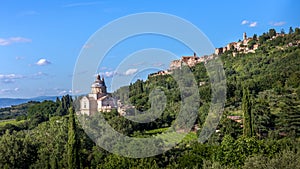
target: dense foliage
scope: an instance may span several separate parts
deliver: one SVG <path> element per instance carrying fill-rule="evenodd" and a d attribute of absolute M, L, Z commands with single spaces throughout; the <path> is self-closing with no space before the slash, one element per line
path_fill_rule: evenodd
<path fill-rule="evenodd" d="M 300 30 L 291 28 L 287 34 L 277 36 L 277 32 L 272 29 L 260 36 L 255 35 L 248 45 L 261 44 L 255 53 L 240 53 L 233 57 L 233 51 L 228 51 L 219 56 L 223 62 L 226 75 L 227 91 L 227 99 L 224 113 L 216 131 L 205 144 L 197 142 L 197 137 L 206 118 L 210 107 L 211 89 L 209 78 L 203 62 L 191 68 L 199 88 L 200 100 L 195 100 L 200 106 L 195 124 L 200 130 L 189 133 L 184 140 L 172 149 L 164 153 L 153 157 L 137 159 L 123 157 L 112 154 L 97 146 L 83 131 L 74 114 L 71 96 L 65 96 L 55 102 L 49 101 L 27 104 L 21 114 L 16 114 L 19 120 L 1 121 L 0 126 L 0 168 L 246 168 L 300 168 L 300 50 L 299 46 L 300 38 Z M 159 118 L 149 123 L 139 123 L 133 122 L 121 116 L 115 111 L 102 113 L 106 120 L 114 129 L 128 136 L 141 137 L 151 137 L 165 132 L 169 126 L 174 125 L 181 105 L 182 95 L 177 82 L 170 74 L 163 76 L 151 76 L 145 81 L 139 80 L 134 83 L 115 91 L 114 95 L 125 103 L 130 103 L 138 109 L 128 113 L 135 115 L 145 113 L 151 106 L 149 96 L 154 89 L 159 89 L 164 92 L 167 102 L 166 107 Z M 236 120 L 229 118 L 231 116 L 242 118 Z M 15 118 L 15 115 L 6 117 Z"/>

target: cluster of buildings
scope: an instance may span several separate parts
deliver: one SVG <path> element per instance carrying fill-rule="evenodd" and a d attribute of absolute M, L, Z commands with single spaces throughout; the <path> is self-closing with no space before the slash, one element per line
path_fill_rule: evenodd
<path fill-rule="evenodd" d="M 193 56 L 182 56 L 180 59 L 172 61 L 170 64 L 169 69 L 165 70 L 158 71 L 157 73 L 153 73 L 149 75 L 151 76 L 164 75 L 171 74 L 173 70 L 180 68 L 184 65 L 186 65 L 190 67 L 192 67 L 199 63 L 204 62 L 206 65 L 207 61 L 214 59 L 213 58 L 217 56 L 215 55 L 207 55 L 200 57 L 197 56 L 195 52 Z"/>
<path fill-rule="evenodd" d="M 255 50 L 258 49 L 259 45 L 260 44 L 256 43 L 250 48 L 249 46 L 249 42 L 254 39 L 250 37 L 249 36 L 248 38 L 246 33 L 243 33 L 243 40 L 236 42 L 232 42 L 228 44 L 224 47 L 216 48 L 215 50 L 215 54 L 218 55 L 230 50 L 233 51 L 233 52 L 234 57 L 237 53 L 255 53 Z"/>
<path fill-rule="evenodd" d="M 236 42 L 232 42 L 228 44 L 224 47 L 217 48 L 215 49 L 215 53 L 210 55 L 207 55 L 200 57 L 197 56 L 195 52 L 193 56 L 183 56 L 179 59 L 171 62 L 170 65 L 169 69 L 165 70 L 158 71 L 157 73 L 150 74 L 150 76 L 164 75 L 171 74 L 174 69 L 176 69 L 180 68 L 184 64 L 190 67 L 192 67 L 199 63 L 203 62 L 206 64 L 207 61 L 211 60 L 218 55 L 225 53 L 225 52 L 230 50 L 233 52 L 233 56 L 234 56 L 238 53 L 255 53 L 255 50 L 258 49 L 259 45 L 258 43 L 253 44 L 250 48 L 249 43 L 249 42 L 254 39 L 251 37 L 247 37 L 247 33 L 243 33 L 243 40 Z"/>

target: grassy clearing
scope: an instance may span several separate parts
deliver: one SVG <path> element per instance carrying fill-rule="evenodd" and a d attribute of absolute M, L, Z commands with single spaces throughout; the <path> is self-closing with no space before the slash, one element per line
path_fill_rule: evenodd
<path fill-rule="evenodd" d="M 6 125 L 6 124 L 10 124 L 18 126 L 19 125 L 26 122 L 26 120 L 15 121 L 17 120 L 15 119 L 9 119 L 7 120 L 1 120 L 0 123 L 0 127 L 2 127 Z"/>
<path fill-rule="evenodd" d="M 188 142 L 193 141 L 198 139 L 197 134 L 194 132 L 190 132 L 187 134 L 183 133 L 171 132 L 166 131 L 170 128 L 160 128 L 158 129 L 150 130 L 143 132 L 144 133 L 141 135 L 146 135 L 158 138 L 163 140 L 165 143 L 170 144 L 175 144 L 179 142 Z"/>

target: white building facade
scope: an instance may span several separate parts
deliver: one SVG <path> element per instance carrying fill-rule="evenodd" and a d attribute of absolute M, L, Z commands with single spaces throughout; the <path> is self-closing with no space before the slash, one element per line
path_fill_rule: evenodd
<path fill-rule="evenodd" d="M 98 112 L 109 112 L 113 109 L 115 109 L 117 108 L 117 104 L 116 100 L 112 97 L 111 98 L 111 94 L 107 93 L 107 89 L 103 76 L 101 79 L 100 75 L 97 75 L 96 79 L 91 86 L 91 94 L 90 92 L 87 96 L 83 96 L 80 100 L 80 112 L 81 114 L 92 115 Z"/>

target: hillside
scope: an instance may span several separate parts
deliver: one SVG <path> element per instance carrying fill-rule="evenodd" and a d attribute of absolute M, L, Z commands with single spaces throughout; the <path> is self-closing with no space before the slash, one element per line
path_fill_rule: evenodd
<path fill-rule="evenodd" d="M 295 113 L 295 117 L 299 115 L 300 81 L 300 51 L 299 47 L 300 33 L 298 28 L 295 33 L 282 36 L 273 37 L 268 35 L 274 30 L 272 28 L 269 32 L 259 36 L 256 43 L 260 44 L 254 53 L 237 52 L 234 48 L 223 53 L 218 56 L 222 59 L 226 75 L 227 89 L 227 94 L 224 118 L 232 116 L 237 116 L 241 119 L 243 117 L 242 108 L 242 103 L 243 89 L 247 89 L 250 91 L 253 104 L 252 109 L 255 118 L 255 123 L 263 123 L 256 120 L 257 119 L 265 118 L 269 120 L 264 122 L 264 124 L 253 126 L 258 135 L 267 134 L 266 131 L 278 132 L 287 131 L 287 127 L 279 122 L 288 113 Z M 129 99 L 127 98 L 126 87 L 122 88 L 115 93 L 124 102 L 131 102 L 138 110 L 145 111 L 151 107 L 148 101 L 150 92 L 159 86 L 165 92 L 168 102 L 161 118 L 153 122 L 148 124 L 147 128 L 157 128 L 170 126 L 177 116 L 178 111 L 180 107 L 180 91 L 177 83 L 171 74 L 167 74 L 151 76 L 145 81 L 139 80 L 129 86 Z M 208 110 L 211 97 L 210 88 L 210 83 L 205 66 L 205 62 L 201 62 L 190 68 L 199 86 L 200 102 L 201 105 L 198 116 L 197 123 L 200 127 L 205 120 Z M 295 123 L 296 126 L 290 126 L 289 130 L 294 127 L 299 128 L 299 125 Z M 300 135 L 298 128 L 295 134 Z M 297 118 L 297 123 L 300 122 L 300 118 Z M 172 73 L 176 73 L 176 68 Z M 260 132 L 264 129 L 264 133 Z M 225 135 L 228 133 L 221 133 Z"/>
<path fill-rule="evenodd" d="M 151 105 L 149 98 L 151 91 L 158 88 L 165 93 L 167 102 L 164 110 L 158 119 L 148 123 L 139 123 L 131 121 L 119 115 L 117 111 L 105 112 L 92 116 L 79 116 L 75 122 L 73 109 L 69 109 L 72 105 L 72 98 L 66 96 L 55 101 L 46 101 L 29 106 L 24 118 L 19 122 L 13 121 L 12 123 L 5 121 L 3 126 L 0 125 L 1 132 L 0 143 L 0 168 L 68 168 L 69 162 L 80 163 L 79 168 L 197 168 L 299 168 L 300 164 L 300 52 L 299 45 L 300 31 L 297 27 L 294 32 L 273 38 L 273 29 L 258 37 L 255 43 L 259 43 L 258 48 L 253 52 L 246 53 L 230 49 L 216 56 L 222 59 L 226 76 L 227 95 L 224 113 L 220 122 L 211 137 L 203 144 L 198 142 L 198 138 L 209 111 L 211 99 L 211 89 L 209 77 L 206 68 L 208 63 L 202 62 L 194 65 L 189 68 L 193 74 L 198 85 L 200 98 L 192 98 L 192 102 L 199 104 L 198 116 L 191 132 L 174 130 L 184 122 L 177 120 L 183 98 L 181 92 L 184 91 L 186 95 L 196 91 L 180 90 L 178 81 L 182 80 L 181 76 L 173 77 L 176 72 L 180 74 L 182 70 L 174 69 L 172 74 L 150 76 L 146 81 L 138 80 L 127 87 L 121 88 L 112 94 L 125 104 L 130 102 L 139 111 L 133 110 L 127 114 L 144 116 L 142 112 L 148 110 Z M 118 138 L 110 138 L 103 126 L 102 115 L 113 129 L 127 136 L 139 138 L 158 138 L 157 145 L 176 144 L 172 149 L 156 156 L 144 158 L 132 158 L 124 157 L 111 153 L 96 145 L 92 139 L 103 139 L 105 144 L 117 146 L 116 150 L 125 150 L 122 144 L 118 144 Z M 96 135 L 89 135 L 82 129 L 85 125 L 92 125 L 96 127 L 89 131 Z M 164 98 L 154 95 L 154 100 L 160 101 Z M 146 146 L 142 148 L 150 152 L 154 150 Z M 187 134 L 181 142 L 179 138 L 182 134 Z M 153 109 L 152 114 L 160 113 L 158 109 Z M 85 124 L 79 123 L 80 119 L 85 119 Z M 189 107 L 183 107 L 189 111 L 195 111 Z M 182 67 L 184 72 L 189 67 Z M 156 102 L 160 107 L 160 102 Z"/>

